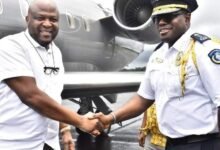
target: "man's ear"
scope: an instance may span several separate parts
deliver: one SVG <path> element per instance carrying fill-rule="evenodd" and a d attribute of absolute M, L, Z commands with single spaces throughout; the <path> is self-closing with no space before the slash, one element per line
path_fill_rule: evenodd
<path fill-rule="evenodd" d="M 25 18 L 26 22 L 30 21 L 29 20 L 29 17 L 27 15 Z"/>
<path fill-rule="evenodd" d="M 186 15 L 185 13 L 186 23 L 190 24 L 191 18 L 191 13 L 187 13 Z"/>

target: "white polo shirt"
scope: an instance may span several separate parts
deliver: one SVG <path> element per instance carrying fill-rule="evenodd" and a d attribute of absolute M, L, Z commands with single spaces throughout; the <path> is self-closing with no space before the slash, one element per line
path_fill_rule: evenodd
<path fill-rule="evenodd" d="M 197 70 L 190 56 L 190 58 L 186 66 L 186 72 L 187 74 L 185 82 L 185 93 L 183 97 L 182 95 L 180 79 L 180 66 L 176 65 L 177 56 L 180 51 L 184 53 L 189 45 L 190 37 L 192 33 L 191 31 L 187 31 L 170 49 L 167 44 L 165 44 L 155 52 L 151 56 L 146 70 L 145 77 L 140 86 L 138 94 L 146 99 L 155 100 L 158 120 L 160 131 L 165 135 L 172 138 L 177 138 L 192 135 L 197 135 L 218 132 L 217 121 L 217 107 L 220 106 L 220 88 L 218 88 L 220 84 L 220 65 L 213 63 L 207 54 L 214 49 L 220 49 L 220 46 L 211 41 L 207 41 L 202 44 L 196 41 L 195 48 L 196 57 L 199 73 Z"/>
<path fill-rule="evenodd" d="M 60 103 L 61 101 L 61 97 L 60 95 L 63 88 L 63 84 L 62 80 L 64 72 L 61 53 L 54 43 L 51 44 L 48 50 L 47 50 L 32 39 L 28 32 L 29 31 L 25 31 L 14 35 L 8 36 L 0 40 L 0 86 L 0 150 L 42 150 L 45 141 L 47 136 L 51 138 L 57 136 L 59 126 L 58 122 L 52 122 L 24 104 L 22 102 L 16 94 L 5 84 L 4 79 L 15 77 L 23 76 L 27 76 L 35 78 L 38 88 L 46 93 L 55 100 Z M 46 75 L 43 70 L 44 66 L 44 62 L 48 66 L 52 66 L 59 67 L 59 71 L 57 75 L 52 74 L 50 75 Z M 48 125 L 50 126 L 50 131 L 47 135 Z"/>

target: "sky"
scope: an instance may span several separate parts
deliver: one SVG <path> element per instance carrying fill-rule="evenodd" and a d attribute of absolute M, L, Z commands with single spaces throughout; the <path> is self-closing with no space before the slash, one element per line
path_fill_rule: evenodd
<path fill-rule="evenodd" d="M 197 0 L 198 4 L 202 6 L 209 6 L 209 5 L 219 8 L 220 4 L 219 0 L 210 0 L 212 1 L 204 0 Z M 114 0 L 91 0 L 97 2 L 97 3 L 101 3 L 104 7 L 111 8 L 113 4 Z"/>
<path fill-rule="evenodd" d="M 101 5 L 105 8 L 108 8 L 112 10 L 114 0 L 91 0 L 97 3 L 103 4 Z"/>

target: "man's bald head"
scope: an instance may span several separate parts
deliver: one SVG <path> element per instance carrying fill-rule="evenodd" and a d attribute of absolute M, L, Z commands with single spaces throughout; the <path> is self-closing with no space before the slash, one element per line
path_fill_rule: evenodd
<path fill-rule="evenodd" d="M 29 7 L 28 14 L 26 18 L 28 29 L 29 32 L 33 39 L 35 40 L 41 45 L 45 47 L 49 47 L 48 46 L 54 39 L 57 35 L 59 28 L 58 19 L 59 21 L 59 14 L 58 9 L 56 3 L 52 0 L 33 0 Z"/>
<path fill-rule="evenodd" d="M 43 8 L 50 11 L 54 10 L 58 12 L 56 13 L 59 13 L 58 10 L 56 3 L 52 0 L 34 0 L 30 3 L 28 11 L 28 14 L 31 13 L 38 11 L 39 11 L 39 8 Z"/>

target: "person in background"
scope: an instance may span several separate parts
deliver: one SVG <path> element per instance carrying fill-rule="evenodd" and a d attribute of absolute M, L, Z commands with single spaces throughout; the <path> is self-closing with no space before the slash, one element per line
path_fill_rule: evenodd
<path fill-rule="evenodd" d="M 142 147 L 144 147 L 144 150 L 164 150 L 166 143 L 166 137 L 159 131 L 157 119 L 156 112 L 156 108 L 154 103 L 153 105 L 144 112 L 144 115 L 142 123 L 139 134 L 139 145 Z"/>
<path fill-rule="evenodd" d="M 147 109 L 155 102 L 159 128 L 162 134 L 167 137 L 166 150 L 220 150 L 220 135 L 219 131 L 220 127 L 220 80 L 219 76 L 220 72 L 220 45 L 207 36 L 196 32 L 190 29 L 191 21 L 191 13 L 197 9 L 198 5 L 196 0 L 151 0 L 153 8 L 152 15 L 152 19 L 159 33 L 160 38 L 163 43 L 158 48 L 151 56 L 148 63 L 144 78 L 136 95 L 128 102 L 123 106 L 117 110 L 107 115 L 100 113 L 93 116 L 97 118 L 107 127 L 111 124 L 132 118 L 143 113 Z"/>
<path fill-rule="evenodd" d="M 61 92 L 63 89 L 63 80 L 64 70 L 61 53 L 58 47 L 54 44 L 53 40 L 57 36 L 59 28 L 58 24 L 59 18 L 59 13 L 55 2 L 51 0 L 35 0 L 31 2 L 26 19 L 27 23 L 27 29 L 24 31 L 17 34 L 6 36 L 0 40 L 0 63 L 2 64 L 0 68 L 0 126 L 0 150 L 7 150 L 58 150 L 59 148 L 58 141 L 59 127 L 63 135 L 69 134 L 68 137 L 71 141 L 69 150 L 73 149 L 72 138 L 68 132 L 69 128 L 67 124 L 73 125 L 95 136 L 99 135 L 102 127 L 98 120 L 90 120 L 86 117 L 79 115 L 75 112 L 61 105 Z M 66 124 L 59 126 L 59 121 Z"/>
<path fill-rule="evenodd" d="M 63 149 L 66 150 L 75 150 L 75 144 L 72 136 L 73 136 L 71 132 L 71 126 L 69 125 L 65 125 L 64 123 L 60 123 L 60 127 L 59 130 L 60 128 L 60 133 L 62 137 L 61 138 L 61 144 L 63 145 Z"/>

